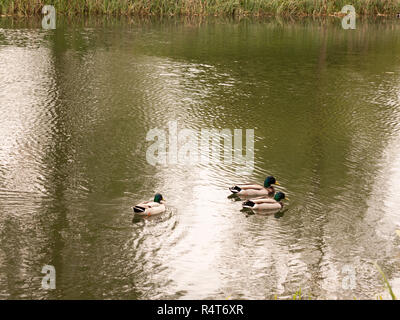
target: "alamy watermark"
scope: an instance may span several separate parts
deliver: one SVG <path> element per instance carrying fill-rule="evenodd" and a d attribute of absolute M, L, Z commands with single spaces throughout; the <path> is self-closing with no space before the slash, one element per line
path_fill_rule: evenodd
<path fill-rule="evenodd" d="M 42 9 L 42 13 L 44 16 L 42 20 L 42 28 L 45 29 L 56 29 L 56 11 L 54 6 L 50 5 L 45 5 Z"/>
<path fill-rule="evenodd" d="M 178 131 L 178 125 L 176 121 L 170 121 L 168 124 L 168 137 L 166 130 L 155 128 L 148 131 L 146 137 L 146 141 L 156 141 L 148 147 L 146 154 L 146 159 L 149 164 L 154 165 L 180 165 L 213 164 L 236 165 L 236 172 L 246 174 L 251 174 L 254 169 L 254 129 L 245 129 L 245 155 L 243 155 L 243 129 L 234 129 L 233 132 L 229 129 L 201 129 L 200 131 L 189 129 L 182 129 Z M 168 143 L 168 152 L 167 149 L 167 141 Z"/>
<path fill-rule="evenodd" d="M 342 28 L 346 30 L 349 29 L 356 29 L 356 12 L 354 6 L 350 5 L 346 5 L 341 9 L 341 13 L 343 13 L 347 15 L 342 18 Z"/>
<path fill-rule="evenodd" d="M 342 289 L 345 290 L 351 290 L 355 289 L 356 285 L 356 273 L 355 268 L 351 265 L 346 264 L 346 265 L 343 266 L 341 272 L 343 274 L 342 283 Z"/>
<path fill-rule="evenodd" d="M 42 278 L 42 288 L 46 290 L 51 290 L 56 289 L 56 274 L 55 267 L 51 265 L 47 265 L 43 266 L 41 273 L 46 275 Z"/>

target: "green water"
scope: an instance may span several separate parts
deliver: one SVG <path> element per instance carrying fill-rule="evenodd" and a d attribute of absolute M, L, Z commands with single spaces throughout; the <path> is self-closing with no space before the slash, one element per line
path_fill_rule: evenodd
<path fill-rule="evenodd" d="M 1 18 L 0 27 L 0 299 L 227 299 L 255 299 L 288 298 L 299 289 L 312 298 L 362 299 L 388 296 L 374 262 L 378 261 L 396 292 L 400 296 L 400 239 L 396 238 L 395 230 L 400 223 L 400 23 L 392 20 L 358 21 L 356 30 L 342 30 L 340 20 L 241 20 L 184 20 L 142 21 L 122 19 L 57 20 L 57 30 L 42 30 L 40 20 L 13 20 Z M 169 121 L 177 121 L 179 129 L 254 129 L 255 139 L 254 170 L 247 176 L 236 173 L 234 165 L 208 164 L 153 166 L 146 161 L 147 133 L 152 128 L 167 130 Z M 241 203 L 228 199 L 228 187 L 235 183 L 250 181 L 262 182 L 269 173 L 277 178 L 288 197 L 283 215 L 249 215 L 240 211 Z M 133 220 L 132 205 L 152 197 L 160 191 L 167 200 L 168 211 L 159 217 Z M 43 265 L 53 265 L 56 270 L 56 290 L 41 289 Z"/>

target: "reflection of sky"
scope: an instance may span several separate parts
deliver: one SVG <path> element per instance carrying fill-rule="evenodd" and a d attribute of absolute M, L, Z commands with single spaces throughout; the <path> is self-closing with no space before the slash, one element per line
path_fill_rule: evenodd
<path fill-rule="evenodd" d="M 56 94 L 53 76 L 54 72 L 49 49 L 35 47 L 34 43 L 41 39 L 32 32 L 16 31 L 7 33 L 7 40 L 17 42 L 22 41 L 25 45 L 6 46 L 0 47 L 0 192 L 0 270 L 0 296 L 4 298 L 15 297 L 19 286 L 22 287 L 18 297 L 25 298 L 42 297 L 43 293 L 31 290 L 40 277 L 40 269 L 36 274 L 31 267 L 33 262 L 43 258 L 43 248 L 49 241 L 37 220 L 41 205 L 42 198 L 46 190 L 44 175 L 46 148 L 51 144 L 52 124 L 54 117 L 52 113 Z M 32 46 L 27 45 L 27 37 L 32 41 Z"/>
<path fill-rule="evenodd" d="M 0 84 L 0 164 L 3 188 L 9 191 L 42 191 L 44 187 L 41 183 L 41 157 L 50 137 L 52 116 L 51 112 L 54 95 L 52 73 L 52 67 L 48 49 L 43 48 L 36 50 L 20 47 L 7 47 L 0 50 L 0 76 L 2 80 Z"/>
<path fill-rule="evenodd" d="M 399 154 L 400 146 L 400 134 L 390 139 L 390 140 L 385 150 L 381 161 L 382 165 L 381 176 L 377 182 L 381 187 L 380 191 L 375 195 L 376 199 L 381 199 L 383 203 L 383 207 L 385 212 L 384 220 L 385 220 L 394 227 L 395 226 L 400 227 L 400 205 L 400 197 L 398 196 L 400 193 L 400 152 Z"/>
<path fill-rule="evenodd" d="M 394 244 L 399 244 L 395 230 L 400 228 L 400 151 L 400 134 L 391 138 L 380 160 L 380 169 L 377 175 L 373 190 L 368 200 L 368 209 L 364 218 L 364 222 L 373 227 L 376 234 L 366 240 L 372 243 L 377 242 L 379 247 L 372 246 L 372 249 L 379 250 L 380 254 L 377 257 L 377 261 L 386 272 L 386 274 L 398 273 L 396 266 L 392 267 L 387 263 L 392 259 L 399 256 L 399 246 Z M 399 292 L 400 288 L 400 277 L 393 278 L 389 276 L 392 280 L 390 281 L 394 292 Z M 385 296 L 389 297 L 386 291 Z M 381 215 L 376 215 L 378 211 Z"/>

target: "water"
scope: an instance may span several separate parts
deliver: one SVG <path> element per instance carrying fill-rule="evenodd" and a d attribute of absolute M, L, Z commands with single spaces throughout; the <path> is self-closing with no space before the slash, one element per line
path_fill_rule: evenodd
<path fill-rule="evenodd" d="M 356 30 L 342 30 L 340 20 L 204 20 L 139 21 L 134 19 L 57 20 L 57 30 L 42 30 L 40 20 L 13 20 L 1 18 L 0 27 L 0 298 L 79 299 L 237 299 L 289 298 L 298 289 L 312 298 L 362 299 L 388 296 L 374 262 L 380 263 L 396 293 L 400 294 L 400 241 L 394 233 L 400 222 L 400 130 L 400 24 L 392 20 L 358 21 Z M 153 166 L 147 163 L 145 155 L 150 142 L 145 139 L 148 130 L 155 128 L 167 130 L 168 121 L 177 121 L 179 128 L 255 129 L 255 168 L 251 175 L 243 176 L 227 165 Z M 240 211 L 241 204 L 227 199 L 229 186 L 236 182 L 261 181 L 269 174 L 276 176 L 289 198 L 283 215 L 247 215 Z M 131 205 L 153 197 L 158 190 L 168 200 L 168 211 L 159 218 L 132 220 Z M 41 290 L 43 265 L 53 265 L 56 270 L 56 290 Z"/>

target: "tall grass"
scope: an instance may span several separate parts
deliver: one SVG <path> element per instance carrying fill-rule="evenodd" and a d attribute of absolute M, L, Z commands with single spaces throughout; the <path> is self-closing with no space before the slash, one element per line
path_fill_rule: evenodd
<path fill-rule="evenodd" d="M 181 15 L 236 15 L 241 16 L 250 15 L 254 16 L 271 15 L 326 15 L 338 13 L 344 5 L 348 4 L 349 0 L 0 0 L 0 15 L 20 15 L 25 16 L 41 14 L 42 7 L 47 4 L 54 5 L 58 13 L 66 15 L 87 14 L 128 15 L 168 15 L 172 16 Z M 389 14 L 400 12 L 400 0 L 352 0 L 351 2 L 355 8 L 357 13 L 366 15 Z"/>

